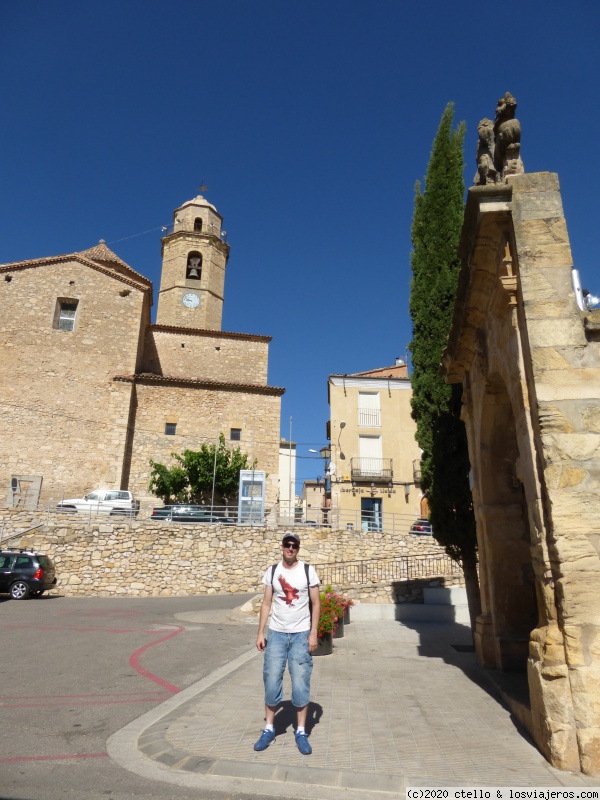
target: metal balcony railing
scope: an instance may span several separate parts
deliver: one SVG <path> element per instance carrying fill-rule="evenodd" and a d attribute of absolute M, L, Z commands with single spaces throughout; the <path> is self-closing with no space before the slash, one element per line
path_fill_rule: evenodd
<path fill-rule="evenodd" d="M 392 459 L 365 457 L 356 457 L 351 459 L 351 480 L 356 481 L 386 482 L 393 479 L 393 463 Z"/>
<path fill-rule="evenodd" d="M 358 408 L 358 425 L 362 427 L 381 427 L 381 420 L 380 409 L 364 408 Z"/>

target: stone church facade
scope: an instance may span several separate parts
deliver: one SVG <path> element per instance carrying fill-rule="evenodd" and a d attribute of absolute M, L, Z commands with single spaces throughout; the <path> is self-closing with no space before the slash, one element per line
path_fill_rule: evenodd
<path fill-rule="evenodd" d="M 170 464 L 170 453 L 215 441 L 219 433 L 257 460 L 257 469 L 268 472 L 267 503 L 275 502 L 277 494 L 281 388 L 267 385 L 269 336 L 221 331 L 225 275 L 229 249 L 221 232 L 222 217 L 201 195 L 175 210 L 173 231 L 162 239 L 163 259 L 156 323 L 151 325 L 152 283 L 113 253 L 103 242 L 83 252 L 0 265 L 2 357 L 0 364 L 0 405 L 3 421 L 0 439 L 0 484 L 10 499 L 16 485 L 21 495 L 41 480 L 42 498 L 74 496 L 98 487 L 129 489 L 150 502 L 148 487 L 151 459 Z"/>

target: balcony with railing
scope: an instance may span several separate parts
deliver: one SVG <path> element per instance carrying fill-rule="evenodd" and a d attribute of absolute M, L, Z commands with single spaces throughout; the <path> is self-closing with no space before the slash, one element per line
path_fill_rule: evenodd
<path fill-rule="evenodd" d="M 351 459 L 351 480 L 356 481 L 387 482 L 393 480 L 393 463 L 392 459 L 365 457 L 355 457 Z"/>
<path fill-rule="evenodd" d="M 358 407 L 358 425 L 361 427 L 381 427 L 380 409 L 370 408 L 364 408 Z"/>

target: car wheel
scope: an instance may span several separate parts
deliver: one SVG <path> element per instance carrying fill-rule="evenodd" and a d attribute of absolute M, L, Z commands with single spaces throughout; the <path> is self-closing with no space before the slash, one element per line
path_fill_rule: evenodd
<path fill-rule="evenodd" d="M 10 590 L 10 595 L 12 599 L 18 600 L 22 599 L 26 599 L 30 596 L 30 591 L 29 587 L 26 582 L 22 581 L 16 581 L 11 585 Z"/>

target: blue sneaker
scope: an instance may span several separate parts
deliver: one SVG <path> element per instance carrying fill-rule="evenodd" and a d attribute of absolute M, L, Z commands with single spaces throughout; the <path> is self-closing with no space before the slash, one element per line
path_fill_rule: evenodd
<path fill-rule="evenodd" d="M 306 733 L 301 733 L 295 732 L 295 739 L 297 746 L 299 750 L 302 755 L 308 755 L 312 753 L 312 748 L 310 744 Z"/>
<path fill-rule="evenodd" d="M 264 751 L 272 742 L 275 738 L 275 732 L 272 730 L 264 729 L 258 741 L 254 745 L 254 751 Z"/>

